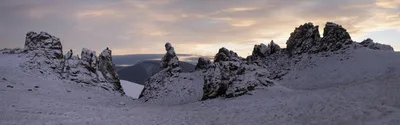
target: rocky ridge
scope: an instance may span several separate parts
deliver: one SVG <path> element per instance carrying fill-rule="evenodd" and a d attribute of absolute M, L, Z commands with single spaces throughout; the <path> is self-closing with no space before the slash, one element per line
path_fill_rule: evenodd
<path fill-rule="evenodd" d="M 332 22 L 327 22 L 324 29 L 323 37 L 320 36 L 319 31 L 319 26 L 315 26 L 311 23 L 306 23 L 296 28 L 291 34 L 286 43 L 286 48 L 282 48 L 272 41 L 267 45 L 262 43 L 259 45 L 255 45 L 252 54 L 245 59 L 239 56 L 234 52 L 225 48 L 221 48 L 215 56 L 212 64 L 210 61 L 203 58 L 199 58 L 196 71 L 191 74 L 196 74 L 201 73 L 200 77 L 204 77 L 202 98 L 198 100 L 203 100 L 221 97 L 229 98 L 247 94 L 257 88 L 264 88 L 273 85 L 281 80 L 287 74 L 293 70 L 299 69 L 307 67 L 311 67 L 315 65 L 310 59 L 315 57 L 323 59 L 325 57 L 331 56 L 333 54 L 342 54 L 344 59 L 352 58 L 348 54 L 353 49 L 363 48 L 363 47 L 376 50 L 393 51 L 393 48 L 388 45 L 374 43 L 370 38 L 360 43 L 353 41 L 346 29 L 339 25 Z M 166 82 L 161 80 L 157 82 L 153 82 L 155 77 L 166 76 L 164 72 L 160 72 L 152 79 L 150 81 L 147 86 L 156 86 L 153 84 L 170 84 L 170 81 Z M 155 93 L 160 90 L 156 87 L 145 87 L 146 92 L 151 91 Z M 161 77 L 164 79 L 168 79 L 170 77 Z M 178 80 L 179 75 L 175 76 Z M 146 100 L 151 100 L 151 98 L 147 98 Z"/>
<path fill-rule="evenodd" d="M 68 51 L 64 56 L 60 39 L 45 32 L 35 33 L 37 32 L 29 32 L 26 34 L 25 47 L 22 49 L 7 49 L 1 50 L 2 53 L 7 54 L 21 54 L 21 56 L 26 56 L 25 61 L 19 66 L 27 72 L 31 72 L 39 74 L 43 74 L 46 78 L 59 79 L 81 83 L 85 83 L 85 85 L 96 86 L 109 90 L 117 91 L 123 94 L 124 93 L 120 85 L 118 76 L 116 73 L 115 68 L 112 62 L 111 55 L 111 50 L 106 49 L 97 57 L 95 52 L 85 48 L 83 48 L 80 57 L 74 56 L 72 50 Z"/>

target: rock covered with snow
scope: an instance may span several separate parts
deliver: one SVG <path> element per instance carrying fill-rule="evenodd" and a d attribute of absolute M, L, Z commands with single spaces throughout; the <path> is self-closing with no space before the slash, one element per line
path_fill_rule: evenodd
<path fill-rule="evenodd" d="M 311 23 L 307 23 L 303 25 L 298 26 L 300 27 L 295 28 L 294 32 L 291 33 L 289 38 L 286 43 L 287 45 L 287 50 L 289 54 L 298 54 L 307 53 L 312 50 L 314 50 L 321 38 L 320 37 L 318 26 L 315 26 Z"/>
<path fill-rule="evenodd" d="M 167 52 L 162 59 L 161 66 L 162 70 L 151 77 L 145 84 L 144 89 L 141 95 L 140 100 L 147 102 L 151 102 L 161 104 L 176 104 L 188 102 L 192 102 L 196 101 L 200 99 L 201 94 L 194 94 L 201 92 L 201 84 L 197 84 L 203 81 L 201 77 L 191 76 L 187 76 L 187 74 L 183 73 L 181 67 L 179 67 L 178 59 L 173 48 L 170 43 L 166 43 L 165 46 Z M 195 96 L 198 95 L 198 97 Z M 190 74 L 193 75 L 195 74 Z"/>
<path fill-rule="evenodd" d="M 161 61 L 161 66 L 162 70 L 151 77 L 145 84 L 144 89 L 142 95 L 143 99 L 146 101 L 152 98 L 156 98 L 160 95 L 157 94 L 161 91 L 165 90 L 166 84 L 170 84 L 173 79 L 179 76 L 180 71 L 181 73 L 181 69 L 179 66 L 179 60 L 175 53 L 174 49 L 170 43 L 166 43 L 165 46 L 166 53 L 163 57 Z"/>
<path fill-rule="evenodd" d="M 25 47 L 23 47 L 27 50 L 43 50 L 49 58 L 61 58 L 63 57 L 62 50 L 62 45 L 60 41 L 60 39 L 45 32 L 40 32 L 39 34 L 35 32 L 29 32 L 26 34 Z"/>
<path fill-rule="evenodd" d="M 248 56 L 248 60 L 250 59 L 252 61 L 261 59 L 265 59 L 267 57 L 271 56 L 272 54 L 279 53 L 281 50 L 280 46 L 275 43 L 272 41 L 267 45 L 266 45 L 262 43 L 259 45 L 255 45 L 253 49 L 252 55 L 249 58 Z"/>
<path fill-rule="evenodd" d="M 348 48 L 347 44 L 348 45 L 353 43 L 349 34 L 346 29 L 339 25 L 332 22 L 327 22 L 325 25 L 323 36 L 322 40 L 321 38 L 321 43 L 320 50 L 325 51 L 335 51 Z"/>
<path fill-rule="evenodd" d="M 371 39 L 370 38 L 363 40 L 360 44 L 364 47 L 365 47 L 375 50 L 391 51 L 394 51 L 393 47 L 389 46 L 391 45 L 379 44 L 381 43 L 376 43 Z"/>
<path fill-rule="evenodd" d="M 81 58 L 72 56 L 70 58 L 66 58 L 64 61 L 64 67 L 62 73 L 64 75 L 62 75 L 64 79 L 69 79 L 71 80 L 79 83 L 94 84 L 102 82 L 106 82 L 106 81 L 102 74 L 98 69 L 99 69 L 98 64 L 97 57 L 95 52 L 85 48 L 82 48 Z M 69 55 L 73 55 L 71 50 Z"/>
<path fill-rule="evenodd" d="M 27 50 L 19 48 L 9 49 L 11 48 L 5 48 L 0 50 L 0 54 L 15 54 L 26 53 L 27 51 Z"/>
<path fill-rule="evenodd" d="M 105 78 L 109 83 L 113 83 L 114 89 L 121 92 L 122 93 L 124 93 L 123 89 L 122 89 L 120 81 L 117 73 L 116 70 L 115 66 L 112 61 L 112 51 L 108 48 L 104 49 L 106 50 L 101 51 L 103 52 L 99 55 L 99 70 Z"/>
<path fill-rule="evenodd" d="M 96 54 L 96 52 L 88 49 L 87 48 L 83 48 L 81 52 L 81 62 L 83 66 L 85 66 L 86 69 L 92 72 L 95 72 L 97 70 L 98 66 L 98 60 Z"/>
<path fill-rule="evenodd" d="M 201 57 L 198 59 L 198 63 L 196 65 L 195 69 L 197 70 L 202 69 L 206 69 L 210 66 L 211 62 L 210 60 L 203 58 L 205 57 Z"/>
<path fill-rule="evenodd" d="M 228 98 L 243 95 L 253 90 L 256 86 L 263 85 L 268 86 L 273 84 L 273 82 L 263 84 L 265 79 L 269 78 L 261 78 L 264 80 L 260 80 L 260 77 L 266 77 L 257 75 L 256 74 L 259 67 L 251 64 L 247 64 L 243 61 L 233 60 L 229 62 L 229 59 L 225 61 L 215 62 L 211 64 L 204 74 L 204 80 L 203 95 L 202 100 L 210 99 L 220 97 L 226 97 Z M 224 51 L 226 52 L 235 53 L 232 51 Z M 225 48 L 221 49 L 224 50 Z"/>
<path fill-rule="evenodd" d="M 64 56 L 62 53 L 62 47 L 60 39 L 45 32 L 36 33 L 34 32 L 27 32 L 26 37 L 25 45 L 24 49 L 26 60 L 20 65 L 25 71 L 40 74 L 46 78 L 57 79 L 72 81 L 79 83 L 85 83 L 88 85 L 101 87 L 108 90 L 114 90 L 119 92 L 123 94 L 120 84 L 118 88 L 119 77 L 116 75 L 116 71 L 107 67 L 112 67 L 111 53 L 110 51 L 109 55 L 101 54 L 107 56 L 104 60 L 99 61 L 98 57 L 96 56 L 96 52 L 85 48 L 83 48 L 80 57 L 74 56 L 72 50 L 69 50 Z M 107 74 L 106 78 L 103 74 Z"/>
<path fill-rule="evenodd" d="M 214 58 L 214 62 L 227 61 L 242 61 L 243 59 L 243 58 L 238 56 L 237 53 L 234 52 L 223 47 L 221 48 L 220 48 L 218 52 L 215 56 Z"/>

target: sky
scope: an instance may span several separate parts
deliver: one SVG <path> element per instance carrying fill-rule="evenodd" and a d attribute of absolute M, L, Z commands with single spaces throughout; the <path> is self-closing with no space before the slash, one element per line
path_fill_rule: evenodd
<path fill-rule="evenodd" d="M 205 56 L 214 56 L 222 46 L 236 52 L 241 56 L 250 55 L 255 44 L 268 43 L 273 40 L 284 48 L 286 41 L 293 30 L 300 25 L 309 22 L 319 25 L 322 33 L 324 25 L 327 21 L 338 23 L 348 30 L 353 40 L 360 42 L 367 38 L 371 38 L 376 42 L 392 45 L 396 51 L 400 51 L 400 0 L 83 0 L 0 0 L 0 48 L 10 48 L 23 47 L 25 39 L 25 34 L 29 31 L 39 32 L 44 31 L 60 38 L 63 45 L 64 51 L 71 49 L 78 53 L 84 47 L 98 52 L 107 47 L 113 50 L 113 55 L 136 54 L 165 54 L 164 43 L 169 41 L 175 47 L 175 51 L 180 54 L 189 54 Z"/>

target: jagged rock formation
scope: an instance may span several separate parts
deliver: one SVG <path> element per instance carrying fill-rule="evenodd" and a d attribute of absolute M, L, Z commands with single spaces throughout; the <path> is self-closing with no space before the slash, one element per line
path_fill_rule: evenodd
<path fill-rule="evenodd" d="M 224 48 L 220 48 L 218 53 L 216 54 L 214 58 L 214 62 L 227 61 L 241 61 L 244 59 L 240 57 L 237 55 L 238 54 L 234 52 L 227 49 L 223 47 Z"/>
<path fill-rule="evenodd" d="M 209 67 L 211 63 L 211 61 L 206 59 L 202 57 L 201 56 L 198 60 L 198 63 L 196 65 L 195 70 L 204 69 L 210 68 Z"/>
<path fill-rule="evenodd" d="M 188 76 L 181 72 L 182 70 L 178 62 L 179 60 L 175 53 L 174 49 L 170 43 L 166 43 L 165 46 L 167 52 L 162 59 L 161 66 L 162 70 L 151 77 L 145 84 L 145 86 L 140 98 L 143 101 L 147 102 L 151 102 L 161 104 L 175 104 L 184 103 L 188 101 L 197 101 L 197 99 L 191 97 L 198 95 L 199 90 L 196 90 L 196 86 L 199 86 L 198 82 L 195 82 L 198 77 Z"/>
<path fill-rule="evenodd" d="M 262 69 L 255 69 L 258 68 L 254 65 L 248 65 L 232 51 L 229 51 L 224 48 L 221 48 L 218 54 L 217 52 L 215 59 L 216 58 L 224 59 L 217 62 L 212 63 L 204 74 L 204 80 L 203 95 L 202 100 L 210 99 L 222 96 L 227 98 L 232 97 L 243 95 L 254 89 L 257 86 L 262 85 L 269 86 L 273 84 L 273 82 L 264 82 L 267 81 L 271 81 L 267 78 L 259 78 L 264 76 L 257 75 Z M 231 53 L 235 56 L 225 56 L 227 52 Z"/>
<path fill-rule="evenodd" d="M 121 92 L 122 93 L 124 93 L 123 89 L 122 89 L 120 81 L 118 75 L 116 71 L 115 65 L 112 62 L 112 51 L 107 48 L 99 55 L 99 70 L 105 78 L 109 83 L 113 83 L 114 89 Z"/>
<path fill-rule="evenodd" d="M 259 45 L 255 45 L 251 56 L 247 57 L 247 61 L 254 61 L 267 58 L 276 53 L 279 53 L 281 51 L 281 47 L 272 41 L 267 45 L 266 45 L 262 43 Z"/>
<path fill-rule="evenodd" d="M 88 49 L 87 48 L 83 48 L 81 52 L 81 64 L 88 70 L 93 73 L 95 73 L 98 69 L 98 60 L 96 54 L 96 52 Z"/>
<path fill-rule="evenodd" d="M 365 47 L 375 50 L 379 50 L 390 51 L 394 51 L 393 47 L 392 47 L 389 45 L 382 44 L 378 43 L 374 43 L 372 39 L 368 38 L 369 39 L 366 39 L 360 43 L 363 47 Z"/>
<path fill-rule="evenodd" d="M 86 83 L 87 85 L 98 86 L 108 90 L 114 90 L 118 91 L 123 94 L 122 88 L 119 83 L 119 79 L 113 66 L 111 58 L 111 51 L 106 48 L 105 53 L 107 53 L 110 51 L 108 55 L 102 53 L 99 57 L 104 57 L 100 62 L 97 57 L 95 52 L 85 48 L 82 49 L 81 58 L 74 56 L 72 50 L 68 51 L 67 54 L 63 55 L 62 50 L 62 45 L 60 39 L 45 32 L 40 32 L 39 34 L 34 32 L 28 32 L 26 35 L 25 47 L 24 50 L 26 53 L 27 60 L 20 66 L 26 71 L 43 74 L 47 77 L 52 78 L 59 78 L 76 82 L 81 83 Z M 106 76 L 102 75 L 105 74 Z"/>
<path fill-rule="evenodd" d="M 327 22 L 324 29 L 323 38 L 321 39 L 321 43 L 320 50 L 325 51 L 336 51 L 342 49 L 349 48 L 346 45 L 353 43 L 349 34 L 346 29 L 345 29 L 340 25 L 331 22 Z"/>
<path fill-rule="evenodd" d="M 295 31 L 291 33 L 289 38 L 286 43 L 287 45 L 287 50 L 290 55 L 294 54 L 298 54 L 307 53 L 316 49 L 317 45 L 319 42 L 321 38 L 319 33 L 318 26 L 315 26 L 311 23 L 307 23 L 303 25 L 301 25 L 294 30 Z"/>
<path fill-rule="evenodd" d="M 359 44 L 352 41 L 348 32 L 341 26 L 331 22 L 327 22 L 324 29 L 323 37 L 320 36 L 318 26 L 315 26 L 311 23 L 307 23 L 296 28 L 286 43 L 287 47 L 283 49 L 272 41 L 267 45 L 263 44 L 255 45 L 251 56 L 244 59 L 236 54 L 236 53 L 225 48 L 221 48 L 215 56 L 213 63 L 203 58 L 199 58 L 196 68 L 198 70 L 191 75 L 200 73 L 200 77 L 204 78 L 202 100 L 210 99 L 219 97 L 223 97 L 227 98 L 239 96 L 246 94 L 258 87 L 267 87 L 273 85 L 277 82 L 284 79 L 286 75 L 294 71 L 315 66 L 315 61 L 322 60 L 326 57 L 332 56 L 336 54 L 342 54 L 337 56 L 342 60 L 352 58 L 346 53 L 353 49 L 357 49 L 364 46 L 372 49 L 392 51 L 394 49 L 389 46 L 373 43 L 372 40 L 366 40 Z M 146 101 L 151 99 L 167 97 L 166 95 L 172 91 L 176 93 L 187 92 L 183 88 L 182 90 L 176 89 L 182 84 L 174 84 L 182 80 L 181 75 L 168 75 L 168 70 L 163 70 L 151 78 L 148 82 L 143 97 Z M 171 46 L 167 42 L 166 47 L 167 53 L 163 60 L 169 60 L 174 58 L 174 51 L 169 52 Z M 175 64 L 168 61 L 164 61 L 162 67 L 168 69 L 168 67 L 177 67 Z M 296 75 L 293 79 L 297 79 Z"/>
<path fill-rule="evenodd" d="M 63 58 L 62 49 L 62 45 L 60 41 L 60 39 L 45 32 L 41 32 L 38 34 L 34 32 L 29 32 L 26 34 L 25 49 L 28 50 L 42 50 L 44 51 L 46 56 L 50 58 L 59 58 L 57 59 Z"/>
<path fill-rule="evenodd" d="M 162 69 L 161 71 L 150 78 L 145 84 L 145 86 L 142 95 L 145 100 L 146 101 L 152 98 L 157 98 L 158 94 L 158 93 L 155 92 L 158 91 L 163 90 L 166 85 L 166 84 L 170 84 L 172 80 L 171 78 L 178 77 L 179 73 L 181 72 L 181 68 L 179 66 L 179 60 L 175 53 L 174 49 L 170 43 L 166 43 L 165 45 L 166 53 L 162 59 L 161 64 L 160 64 Z"/>

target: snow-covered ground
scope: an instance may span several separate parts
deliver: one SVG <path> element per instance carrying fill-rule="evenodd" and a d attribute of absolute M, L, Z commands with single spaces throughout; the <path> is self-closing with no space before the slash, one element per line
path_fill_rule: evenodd
<path fill-rule="evenodd" d="M 17 124 L 131 124 L 139 125 L 162 124 L 247 124 L 298 124 L 317 125 L 344 124 L 355 125 L 359 124 L 374 125 L 400 125 L 400 53 L 379 51 L 364 49 L 357 49 L 349 55 L 352 58 L 340 60 L 342 56 L 333 56 L 322 58 L 312 58 L 316 66 L 295 69 L 285 76 L 284 80 L 271 87 L 254 90 L 251 94 L 229 99 L 220 98 L 184 104 L 164 106 L 140 101 L 96 87 L 54 79 L 46 79 L 37 74 L 27 73 L 20 69 L 19 65 L 24 58 L 17 55 L 0 55 L 0 125 Z"/>
<path fill-rule="evenodd" d="M 120 80 L 122 87 L 125 91 L 124 91 L 126 95 L 131 97 L 135 99 L 139 98 L 140 95 L 144 87 L 144 86 L 139 84 L 124 80 Z"/>

